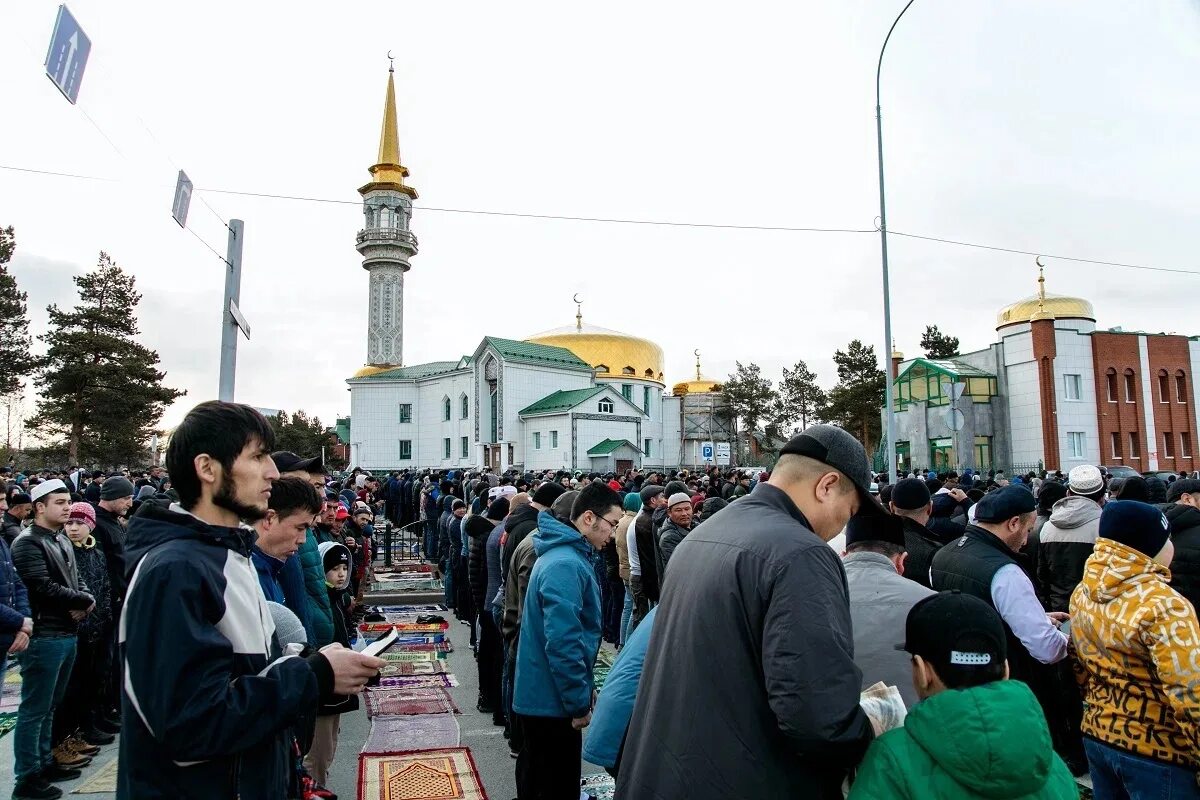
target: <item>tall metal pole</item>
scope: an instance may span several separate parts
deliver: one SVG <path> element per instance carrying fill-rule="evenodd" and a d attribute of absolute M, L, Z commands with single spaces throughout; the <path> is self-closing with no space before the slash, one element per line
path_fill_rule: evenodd
<path fill-rule="evenodd" d="M 880 80 L 883 56 L 893 30 L 915 0 L 909 0 L 891 25 L 881 48 L 877 66 L 876 89 L 876 108 L 879 184 L 883 306 L 884 312 L 884 344 L 883 355 L 887 377 L 885 398 L 886 406 L 886 469 L 893 484 L 897 478 L 894 394 L 894 369 L 891 358 L 892 348 L 891 309 L 887 246 L 887 232 L 881 104 L 880 97 Z"/>
<path fill-rule="evenodd" d="M 231 219 L 228 226 L 227 263 L 226 278 L 222 306 L 222 323 L 220 369 L 218 398 L 223 401 L 234 402 L 234 392 L 239 325 L 233 314 L 233 308 L 237 306 L 240 300 L 240 290 L 244 224 L 242 220 Z"/>

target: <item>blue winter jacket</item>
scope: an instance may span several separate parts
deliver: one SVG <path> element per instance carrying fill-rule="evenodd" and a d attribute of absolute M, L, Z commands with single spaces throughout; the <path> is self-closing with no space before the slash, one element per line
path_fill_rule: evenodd
<path fill-rule="evenodd" d="M 244 800 L 278 800 L 285 797 L 295 769 L 292 754 L 293 726 L 333 692 L 333 673 L 326 658 L 319 653 L 307 658 L 280 654 L 273 623 L 250 559 L 253 530 L 209 525 L 180 508 L 144 502 L 130 523 L 125 544 L 129 581 L 120 628 L 120 652 L 125 664 L 117 793 L 117 800 L 240 798 Z"/>
<path fill-rule="evenodd" d="M 587 730 L 582 752 L 585 760 L 610 769 L 617 767 L 626 732 L 633 713 L 639 682 L 657 609 L 657 605 L 642 620 L 631 634 L 618 656 L 598 698 L 591 723 Z"/>
<path fill-rule="evenodd" d="M 516 674 L 513 707 L 519 713 L 530 716 L 580 718 L 591 709 L 593 670 L 601 639 L 600 593 L 591 561 L 592 547 L 575 528 L 560 521 L 547 510 L 538 515 L 538 531 L 534 536 L 534 549 L 538 556 L 530 576 L 523 612 L 516 664 Z"/>
<path fill-rule="evenodd" d="M 251 560 L 255 569 L 260 586 L 266 600 L 283 605 L 285 604 L 285 598 L 283 590 L 279 582 L 278 577 L 284 566 L 284 562 L 264 553 L 255 546 L 251 552 Z"/>
<path fill-rule="evenodd" d="M 9 545 L 0 536 L 0 653 L 6 653 L 12 645 L 16 635 L 21 630 L 25 619 L 32 617 L 27 590 L 20 578 L 13 564 Z"/>
<path fill-rule="evenodd" d="M 322 559 L 319 550 L 319 544 L 314 528 L 309 526 L 305 543 L 300 547 L 296 557 L 289 560 L 297 560 L 301 570 L 308 604 L 310 622 L 315 646 L 319 648 L 334 642 L 334 624 L 326 586 Z"/>

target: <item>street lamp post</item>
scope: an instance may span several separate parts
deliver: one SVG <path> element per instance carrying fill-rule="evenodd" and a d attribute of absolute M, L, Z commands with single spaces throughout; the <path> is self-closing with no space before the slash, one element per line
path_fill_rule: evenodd
<path fill-rule="evenodd" d="M 886 407 L 886 468 L 892 483 L 898 478 L 895 474 L 897 468 L 896 455 L 894 393 L 894 378 L 891 356 L 892 344 L 890 295 L 887 244 L 887 231 L 881 107 L 880 96 L 880 80 L 883 56 L 893 30 L 915 0 L 909 0 L 890 27 L 881 48 L 877 66 L 876 87 L 876 108 L 879 184 L 880 227 L 881 239 L 883 307 L 884 313 L 884 346 L 883 355 L 887 377 L 885 397 Z"/>

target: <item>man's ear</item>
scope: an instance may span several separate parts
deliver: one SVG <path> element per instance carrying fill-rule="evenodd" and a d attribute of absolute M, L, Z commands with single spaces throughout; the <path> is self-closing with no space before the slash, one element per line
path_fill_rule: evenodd
<path fill-rule="evenodd" d="M 198 455 L 193 459 L 193 463 L 196 475 L 201 484 L 209 484 L 210 488 L 218 483 L 221 478 L 222 468 L 220 462 L 208 454 L 204 453 Z"/>
<path fill-rule="evenodd" d="M 914 655 L 912 658 L 914 683 L 918 690 L 928 690 L 932 685 L 932 670 L 922 657 Z"/>
<path fill-rule="evenodd" d="M 841 477 L 839 473 L 831 471 L 824 474 L 819 478 L 814 488 L 814 493 L 818 501 L 823 502 L 827 500 L 833 495 L 837 494 L 840 488 L 839 484 Z"/>
<path fill-rule="evenodd" d="M 898 575 L 903 576 L 905 572 L 906 563 L 908 555 L 908 551 L 903 551 L 893 558 L 893 563 Z"/>

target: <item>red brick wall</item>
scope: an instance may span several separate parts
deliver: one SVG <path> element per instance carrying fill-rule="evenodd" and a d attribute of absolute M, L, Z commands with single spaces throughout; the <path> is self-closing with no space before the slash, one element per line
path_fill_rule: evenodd
<path fill-rule="evenodd" d="M 1144 429 L 1144 416 L 1142 410 L 1142 383 L 1139 348 L 1139 335 L 1097 332 L 1092 335 L 1092 348 L 1095 372 L 1097 412 L 1102 464 L 1128 465 L 1140 471 L 1148 469 L 1148 444 Z M 1126 402 L 1125 395 L 1124 373 L 1128 369 L 1133 371 L 1136 388 L 1133 403 Z M 1117 401 L 1111 403 L 1108 398 L 1108 371 L 1112 367 L 1117 377 Z M 1111 441 L 1113 432 L 1120 434 L 1122 460 L 1113 459 Z M 1137 432 L 1140 445 L 1136 460 L 1129 451 L 1129 432 Z"/>
<path fill-rule="evenodd" d="M 1038 320 L 1031 323 L 1033 354 L 1038 365 L 1039 391 L 1042 423 L 1044 462 L 1046 470 L 1056 470 L 1061 468 L 1057 418 L 1057 407 L 1055 389 L 1054 362 L 1056 355 L 1056 342 L 1053 320 Z"/>
<path fill-rule="evenodd" d="M 1149 448 L 1157 453 L 1159 470 L 1192 470 L 1196 459 L 1196 424 L 1191 394 L 1193 390 L 1188 341 L 1185 336 L 1147 336 L 1147 350 L 1150 369 L 1152 405 L 1157 441 Z M 1180 432 L 1188 432 L 1192 458 L 1183 460 L 1180 451 Z M 1186 385 L 1185 403 L 1178 402 L 1176 377 L 1179 372 L 1183 373 Z M 1159 379 L 1160 370 L 1166 372 L 1168 387 L 1166 403 L 1161 402 Z M 1163 443 L 1163 433 L 1170 433 L 1172 440 L 1171 451 L 1172 457 L 1168 458 Z"/>

